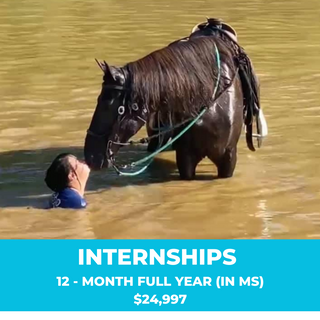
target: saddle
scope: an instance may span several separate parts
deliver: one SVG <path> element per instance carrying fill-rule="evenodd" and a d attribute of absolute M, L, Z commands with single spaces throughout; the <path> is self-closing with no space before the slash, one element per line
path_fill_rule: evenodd
<path fill-rule="evenodd" d="M 198 32 L 196 31 L 201 31 L 201 33 L 207 35 L 211 35 L 218 29 L 225 34 L 233 41 L 237 43 L 238 43 L 237 36 L 237 34 L 234 28 L 230 25 L 223 22 L 219 19 L 213 18 L 207 18 L 207 21 L 205 22 L 200 23 L 194 26 L 192 30 L 191 34 Z"/>

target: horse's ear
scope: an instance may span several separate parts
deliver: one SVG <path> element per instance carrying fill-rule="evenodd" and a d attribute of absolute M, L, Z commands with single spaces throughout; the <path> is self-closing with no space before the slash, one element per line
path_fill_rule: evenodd
<path fill-rule="evenodd" d="M 96 58 L 95 60 L 96 62 L 100 68 L 106 76 L 110 76 L 115 80 L 112 70 L 112 67 L 109 66 L 105 60 L 103 62 L 99 62 Z"/>
<path fill-rule="evenodd" d="M 105 68 L 103 64 L 101 63 L 96 59 L 95 60 L 100 69 L 105 73 Z"/>
<path fill-rule="evenodd" d="M 126 83 L 125 82 L 125 78 L 122 72 L 117 67 L 109 66 L 106 61 L 100 62 L 96 59 L 95 60 L 96 62 L 100 68 L 104 73 L 104 77 L 111 79 L 116 82 L 122 84 Z"/>
<path fill-rule="evenodd" d="M 112 66 L 109 69 L 109 71 L 112 77 L 115 82 L 121 85 L 124 85 L 125 83 L 125 76 L 121 69 L 121 68 L 116 67 Z"/>
<path fill-rule="evenodd" d="M 114 81 L 119 84 L 124 85 L 125 81 L 125 78 L 123 73 L 121 70 L 121 68 L 113 66 L 109 66 L 104 60 L 105 74 L 105 75 L 110 77 L 111 76 Z"/>
<path fill-rule="evenodd" d="M 103 66 L 105 75 L 111 75 L 112 77 L 113 78 L 114 78 L 112 72 L 112 67 L 109 66 L 105 60 L 104 59 L 102 66 Z"/>

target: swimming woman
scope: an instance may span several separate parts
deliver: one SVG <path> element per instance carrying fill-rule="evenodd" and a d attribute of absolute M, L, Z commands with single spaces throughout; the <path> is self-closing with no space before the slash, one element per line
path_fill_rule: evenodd
<path fill-rule="evenodd" d="M 48 169 L 46 173 L 45 181 L 47 185 L 54 193 L 49 201 L 50 208 L 67 208 L 78 209 L 85 208 L 87 205 L 84 195 L 86 184 L 89 176 L 90 170 L 86 163 L 78 160 L 73 154 L 63 153 L 56 157 Z"/>

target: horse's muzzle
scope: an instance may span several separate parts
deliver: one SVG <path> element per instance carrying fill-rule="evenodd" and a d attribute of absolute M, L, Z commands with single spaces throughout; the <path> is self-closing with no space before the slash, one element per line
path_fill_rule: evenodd
<path fill-rule="evenodd" d="M 87 164 L 90 168 L 90 169 L 94 171 L 101 170 L 105 165 L 106 160 L 105 160 L 103 156 L 85 155 L 85 160 Z"/>

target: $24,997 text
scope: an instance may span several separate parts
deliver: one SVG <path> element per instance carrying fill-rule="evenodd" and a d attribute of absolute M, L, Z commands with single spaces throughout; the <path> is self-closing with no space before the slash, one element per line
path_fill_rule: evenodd
<path fill-rule="evenodd" d="M 159 301 L 157 298 L 157 295 L 153 295 L 150 300 L 149 295 L 140 295 L 138 292 L 134 297 L 134 303 L 137 305 L 144 304 L 148 304 L 152 303 L 157 304 L 160 306 L 163 304 L 176 304 L 180 302 L 180 304 L 184 304 L 185 301 L 187 297 L 187 295 L 171 295 L 171 296 L 166 294 L 161 297 Z"/>

